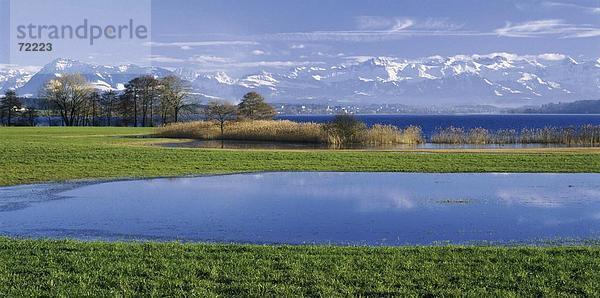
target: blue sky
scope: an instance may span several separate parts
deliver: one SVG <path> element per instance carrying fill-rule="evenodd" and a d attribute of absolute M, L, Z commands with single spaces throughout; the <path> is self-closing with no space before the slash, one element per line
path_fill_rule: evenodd
<path fill-rule="evenodd" d="M 224 70 L 234 73 L 250 72 L 262 68 L 288 68 L 305 64 L 341 62 L 361 56 L 390 56 L 404 58 L 414 58 L 434 55 L 483 54 L 494 52 L 508 52 L 520 54 L 560 53 L 581 57 L 600 57 L 600 0 L 567 1 L 563 0 L 541 1 L 476 1 L 468 0 L 446 1 L 398 1 L 384 0 L 354 1 L 313 0 L 291 1 L 269 0 L 162 1 L 154 0 L 151 7 L 151 40 L 141 41 L 135 47 L 150 47 L 150 55 L 131 54 L 126 48 L 117 48 L 102 55 L 91 55 L 99 49 L 81 46 L 62 49 L 54 54 L 103 64 L 132 63 L 151 63 L 158 66 L 173 67 L 183 66 L 204 71 Z M 85 4 L 67 10 L 77 18 L 94 12 L 85 9 Z M 7 60 L 5 39 L 0 44 L 0 59 Z M 119 21 L 109 13 L 103 13 L 101 21 Z M 21 64 L 32 61 L 40 65 L 44 60 L 39 58 L 17 62 Z M 6 15 L 6 0 L 0 0 L 1 13 Z M 123 18 L 129 12 L 125 10 L 119 17 Z M 6 26 L 0 32 L 5 36 Z"/>

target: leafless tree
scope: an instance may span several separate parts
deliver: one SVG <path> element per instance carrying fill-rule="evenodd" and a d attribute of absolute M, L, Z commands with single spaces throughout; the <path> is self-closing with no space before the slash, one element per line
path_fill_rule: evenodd
<path fill-rule="evenodd" d="M 206 116 L 208 119 L 217 121 L 220 125 L 221 139 L 223 139 L 224 135 L 224 126 L 227 121 L 234 120 L 236 118 L 237 110 L 236 106 L 226 102 L 222 103 L 213 101 L 208 104 L 206 111 Z"/>
<path fill-rule="evenodd" d="M 60 115 L 63 121 L 65 126 L 72 126 L 77 124 L 85 111 L 91 96 L 93 89 L 83 76 L 79 74 L 65 74 L 55 79 L 51 80 L 46 84 L 42 95 Z"/>
<path fill-rule="evenodd" d="M 160 104 L 163 123 L 167 123 L 170 115 L 173 122 L 177 122 L 181 111 L 186 105 L 186 99 L 189 93 L 189 87 L 183 80 L 176 76 L 168 76 L 160 79 Z"/>

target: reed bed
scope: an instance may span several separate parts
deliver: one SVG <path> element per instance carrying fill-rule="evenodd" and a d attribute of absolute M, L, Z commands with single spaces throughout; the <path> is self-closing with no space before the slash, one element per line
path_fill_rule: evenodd
<path fill-rule="evenodd" d="M 390 125 L 374 125 L 370 128 L 363 125 L 356 125 L 348 129 L 332 129 L 330 124 L 308 123 L 302 123 L 285 120 L 249 120 L 245 121 L 234 121 L 226 123 L 223 136 L 221 136 L 219 125 L 212 121 L 200 121 L 176 123 L 159 128 L 155 133 L 156 137 L 177 138 L 187 138 L 207 140 L 239 140 L 285 142 L 318 143 L 340 146 L 351 144 L 385 145 L 398 144 L 419 144 L 424 142 L 423 134 L 420 128 L 416 126 L 410 126 L 403 129 Z M 430 138 L 430 142 L 442 144 L 555 144 L 589 146 L 600 146 L 600 125 L 584 125 L 582 126 L 561 128 L 557 127 L 548 127 L 537 129 L 524 129 L 519 131 L 514 129 L 498 130 L 494 131 L 483 128 L 466 129 L 458 127 L 439 128 Z"/>
<path fill-rule="evenodd" d="M 365 137 L 363 143 L 379 145 L 400 144 L 419 144 L 424 142 L 421 127 L 411 126 L 401 129 L 392 125 L 373 125 L 371 128 L 366 130 Z"/>
<path fill-rule="evenodd" d="M 340 137 L 336 132 L 328 129 L 327 124 L 309 123 L 301 123 L 285 120 L 249 120 L 247 121 L 238 121 L 226 123 L 223 136 L 221 136 L 219 126 L 216 122 L 208 121 L 200 121 L 176 123 L 159 128 L 155 131 L 155 136 L 169 138 L 187 138 L 207 140 L 216 140 L 220 139 L 231 140 L 269 141 L 282 142 L 322 143 L 335 145 L 356 144 L 416 144 L 424 142 L 420 128 L 413 126 L 402 129 L 389 125 L 375 125 L 371 128 L 363 127 L 353 133 L 351 138 Z"/>
<path fill-rule="evenodd" d="M 560 127 L 548 127 L 537 129 L 523 129 L 519 131 L 513 129 L 492 131 L 482 128 L 475 128 L 467 130 L 463 128 L 451 127 L 438 129 L 431 137 L 431 143 L 454 144 L 558 144 L 569 145 L 596 146 L 600 146 L 600 125 L 583 125 L 583 126 L 559 128 Z"/>
<path fill-rule="evenodd" d="M 172 124 L 159 128 L 156 132 L 156 136 L 160 137 L 177 138 L 189 138 L 207 140 L 217 140 L 221 139 L 228 140 L 274 141 L 293 142 L 320 143 L 324 138 L 323 132 L 320 124 L 312 123 L 301 123 L 285 120 L 251 120 L 247 121 L 226 122 L 223 137 L 221 134 L 219 126 L 216 122 L 210 121 L 204 121 L 184 122 Z"/>

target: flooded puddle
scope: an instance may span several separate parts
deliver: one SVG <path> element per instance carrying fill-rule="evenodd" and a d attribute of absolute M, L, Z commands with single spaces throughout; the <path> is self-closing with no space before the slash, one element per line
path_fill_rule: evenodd
<path fill-rule="evenodd" d="M 282 150 L 312 150 L 310 149 L 344 150 L 348 149 L 353 150 L 371 150 L 375 151 L 382 150 L 388 150 L 443 149 L 515 149 L 538 148 L 564 148 L 569 146 L 561 144 L 541 144 L 537 143 L 529 144 L 438 144 L 432 143 L 412 144 L 381 144 L 377 145 L 361 144 L 352 144 L 341 147 L 328 145 L 329 144 L 309 143 L 281 142 L 253 141 L 223 140 L 191 140 L 186 142 L 158 143 L 157 145 L 165 147 L 190 148 L 212 148 L 235 149 L 259 149 Z"/>
<path fill-rule="evenodd" d="M 459 174 L 381 173 L 278 172 L 183 178 L 139 180 L 96 183 L 76 183 L 29 185 L 0 188 L 0 235 L 24 237 L 39 237 L 111 240 L 167 240 L 260 243 L 370 245 L 399 245 L 447 243 L 465 244 L 485 242 L 500 243 L 536 243 L 563 239 L 581 241 L 600 239 L 600 174 Z"/>

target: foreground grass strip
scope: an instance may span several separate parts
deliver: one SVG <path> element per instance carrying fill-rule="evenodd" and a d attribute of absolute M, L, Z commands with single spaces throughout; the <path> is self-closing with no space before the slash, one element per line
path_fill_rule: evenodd
<path fill-rule="evenodd" d="M 248 295 L 253 296 L 340 296 L 423 295 L 525 296 L 555 296 L 559 295 L 594 296 L 600 292 L 600 247 L 456 247 L 414 247 L 392 248 L 308 246 L 272 246 L 154 243 L 113 243 L 37 240 L 14 240 L 0 237 L 0 296 L 103 296 L 107 295 L 216 296 Z"/>
<path fill-rule="evenodd" d="M 131 138 L 123 136 L 149 134 L 153 130 L 145 128 L 75 128 L 0 128 L 0 185 L 5 185 L 86 178 L 155 177 L 215 173 L 225 173 L 255 171 L 383 171 L 418 172 L 600 172 L 600 151 L 524 153 L 496 152 L 461 153 L 447 152 L 434 153 L 414 152 L 362 152 L 340 151 L 270 151 L 167 148 L 149 145 L 158 142 L 170 142 L 174 140 Z"/>

